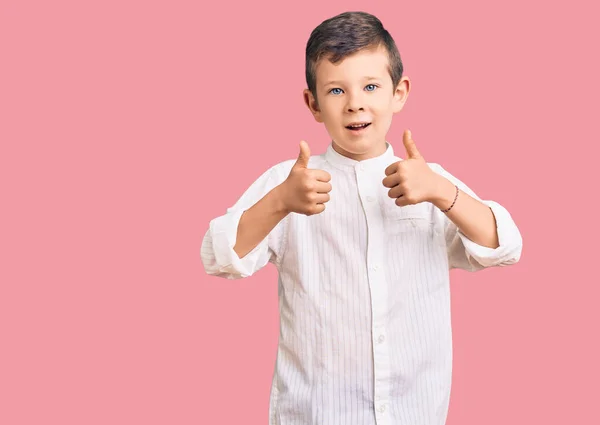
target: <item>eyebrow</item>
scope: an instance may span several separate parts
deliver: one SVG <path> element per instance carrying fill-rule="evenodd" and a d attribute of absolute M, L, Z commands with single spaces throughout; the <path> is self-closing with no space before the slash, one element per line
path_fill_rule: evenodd
<path fill-rule="evenodd" d="M 379 80 L 381 79 L 378 77 L 377 77 L 368 76 L 363 78 L 364 81 Z M 323 85 L 324 87 L 332 84 L 340 84 L 344 83 L 341 81 L 337 81 L 330 81 L 326 83 Z"/>

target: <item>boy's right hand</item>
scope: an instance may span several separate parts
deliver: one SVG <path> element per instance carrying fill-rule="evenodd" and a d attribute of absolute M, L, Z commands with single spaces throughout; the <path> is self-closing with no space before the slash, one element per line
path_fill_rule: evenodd
<path fill-rule="evenodd" d="M 327 172 L 323 170 L 307 168 L 310 155 L 310 150 L 306 142 L 300 141 L 300 152 L 297 160 L 292 168 L 288 177 L 281 185 L 281 196 L 284 207 L 287 212 L 293 212 L 308 215 L 318 214 L 325 210 L 325 203 L 331 199 L 329 193 L 333 187 L 330 185 L 331 175 Z"/>

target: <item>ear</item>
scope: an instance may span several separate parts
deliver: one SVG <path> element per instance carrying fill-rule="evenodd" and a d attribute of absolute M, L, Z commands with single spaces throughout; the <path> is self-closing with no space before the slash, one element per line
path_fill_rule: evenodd
<path fill-rule="evenodd" d="M 410 90 L 410 79 L 407 77 L 402 77 L 397 86 L 394 92 L 393 99 L 393 109 L 392 107 L 394 113 L 401 111 L 408 97 Z"/>
<path fill-rule="evenodd" d="M 318 104 L 312 93 L 309 89 L 304 89 L 303 93 L 304 101 L 306 105 L 309 109 L 313 115 L 315 120 L 320 123 L 323 122 Z"/>

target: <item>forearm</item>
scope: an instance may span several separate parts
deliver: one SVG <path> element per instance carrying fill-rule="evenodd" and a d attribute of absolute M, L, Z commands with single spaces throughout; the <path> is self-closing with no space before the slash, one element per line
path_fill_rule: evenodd
<path fill-rule="evenodd" d="M 243 213 L 240 219 L 237 231 L 236 243 L 234 250 L 241 259 L 254 249 L 288 213 L 285 209 L 280 194 L 281 186 L 277 186 L 268 193 L 254 205 Z"/>
<path fill-rule="evenodd" d="M 492 211 L 488 206 L 459 189 L 459 194 L 453 207 L 446 214 L 451 221 L 471 240 L 477 244 L 491 248 L 497 248 L 499 245 L 495 217 Z M 452 182 L 440 175 L 439 191 L 432 203 L 442 210 L 449 208 L 454 200 L 456 195 L 456 188 Z"/>

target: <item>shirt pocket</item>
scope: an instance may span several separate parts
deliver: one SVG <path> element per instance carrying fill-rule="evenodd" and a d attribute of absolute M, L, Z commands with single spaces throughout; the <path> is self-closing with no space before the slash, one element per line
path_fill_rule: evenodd
<path fill-rule="evenodd" d="M 384 202 L 382 210 L 383 218 L 387 229 L 391 231 L 400 232 L 415 229 L 419 229 L 428 230 L 434 223 L 431 217 L 431 209 L 424 203 L 415 204 L 401 207 L 396 205 L 393 201 L 390 202 Z"/>
<path fill-rule="evenodd" d="M 441 246 L 445 246 L 445 242 L 442 224 L 435 220 L 431 204 L 424 202 L 417 204 L 399 207 L 393 201 L 384 203 L 382 210 L 384 224 L 386 232 L 391 236 L 408 236 L 408 234 L 425 237 L 435 244 Z"/>

